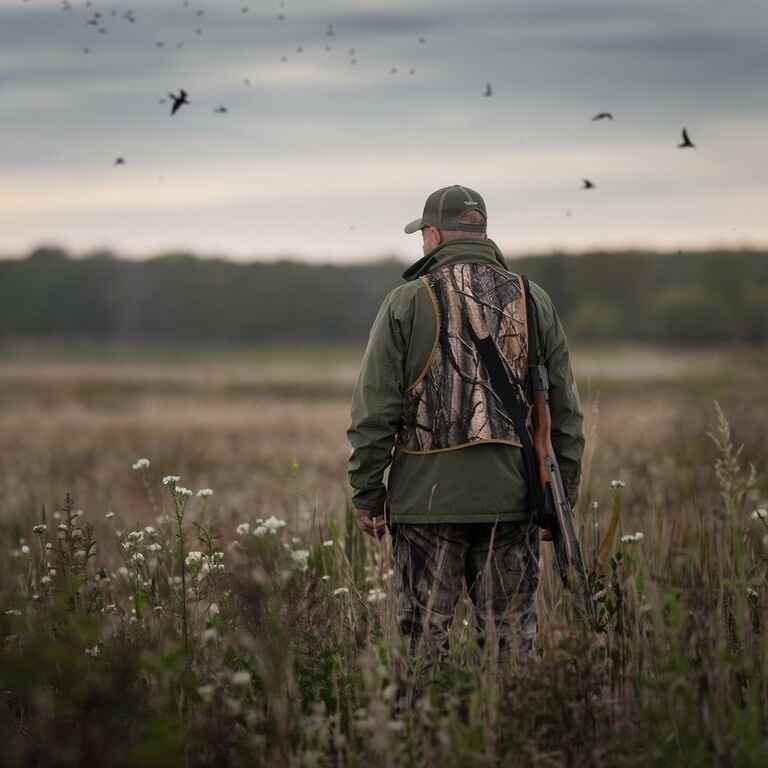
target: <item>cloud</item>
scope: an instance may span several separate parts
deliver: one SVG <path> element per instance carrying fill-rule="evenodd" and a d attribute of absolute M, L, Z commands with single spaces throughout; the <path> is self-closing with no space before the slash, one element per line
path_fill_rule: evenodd
<path fill-rule="evenodd" d="M 106 36 L 85 25 L 86 10 L 0 0 L 0 49 L 3 188 L 0 192 L 0 250 L 24 247 L 44 234 L 84 244 L 108 241 L 129 250 L 181 242 L 247 254 L 250 228 L 272 227 L 264 242 L 298 252 L 367 253 L 414 246 L 399 230 L 431 189 L 459 180 L 481 189 L 500 211 L 515 211 L 499 218 L 499 238 L 517 245 L 579 244 L 632 239 L 703 240 L 737 227 L 755 238 L 768 238 L 768 225 L 753 201 L 768 178 L 754 162 L 768 127 L 768 109 L 762 97 L 768 64 L 763 52 L 761 8 L 743 3 L 723 14 L 711 0 L 571 2 L 561 0 L 464 2 L 425 0 L 417 6 L 398 0 L 291 0 L 285 21 L 276 20 L 277 7 L 252 4 L 250 14 L 240 14 L 240 3 L 211 5 L 201 18 L 175 0 L 133 2 L 136 24 L 106 14 Z M 173 119 L 159 99 L 184 86 L 193 102 Z M 674 149 L 683 124 L 688 126 L 700 149 L 686 154 Z M 616 113 L 614 124 L 591 124 L 589 117 L 602 108 Z M 578 191 L 583 175 L 598 180 L 592 197 Z M 486 81 L 493 82 L 494 98 L 481 98 Z M 115 156 L 126 156 L 127 167 L 112 167 Z M 221 102 L 230 109 L 226 116 L 212 112 Z M 297 215 L 312 226 L 295 227 Z"/>

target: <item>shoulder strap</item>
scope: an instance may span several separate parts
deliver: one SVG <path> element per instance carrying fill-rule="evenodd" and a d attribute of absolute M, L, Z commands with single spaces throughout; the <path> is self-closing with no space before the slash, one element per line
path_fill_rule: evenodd
<path fill-rule="evenodd" d="M 541 342 L 537 308 L 530 287 L 529 279 L 525 275 L 521 275 L 524 288 L 526 304 L 526 314 L 528 333 L 528 345 L 529 385 L 531 392 L 542 391 L 548 395 L 549 387 L 548 373 L 541 352 Z"/>

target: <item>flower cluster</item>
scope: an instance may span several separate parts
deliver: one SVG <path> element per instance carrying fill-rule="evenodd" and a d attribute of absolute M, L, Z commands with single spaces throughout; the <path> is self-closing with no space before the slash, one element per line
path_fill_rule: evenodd
<path fill-rule="evenodd" d="M 625 481 L 618 479 L 616 479 L 611 481 L 610 485 L 612 489 L 623 489 L 626 485 Z"/>
<path fill-rule="evenodd" d="M 764 520 L 768 519 L 768 508 L 756 508 L 751 514 L 751 518 L 755 520 L 759 519 Z"/>
<path fill-rule="evenodd" d="M 148 469 L 150 465 L 150 461 L 145 458 L 139 458 L 132 466 L 132 470 L 139 470 Z"/>
<path fill-rule="evenodd" d="M 214 551 L 209 555 L 199 551 L 189 551 L 185 559 L 185 564 L 188 570 L 195 575 L 204 576 L 210 573 L 219 573 L 225 571 L 224 560 L 224 553 L 220 551 Z"/>
<path fill-rule="evenodd" d="M 385 600 L 387 596 L 385 591 L 379 588 L 371 588 L 368 593 L 367 598 L 367 602 L 374 604 L 379 603 Z"/>
<path fill-rule="evenodd" d="M 636 532 L 633 534 L 628 534 L 621 537 L 621 543 L 638 543 L 644 539 L 644 532 Z"/>

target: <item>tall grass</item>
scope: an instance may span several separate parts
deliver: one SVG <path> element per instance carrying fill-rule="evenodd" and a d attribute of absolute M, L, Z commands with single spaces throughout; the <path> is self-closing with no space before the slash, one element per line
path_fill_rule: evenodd
<path fill-rule="evenodd" d="M 0 592 L 0 737 L 4 765 L 376 766 L 661 766 L 678 765 L 765 766 L 768 753 L 765 622 L 765 592 L 768 561 L 768 512 L 761 511 L 758 473 L 748 463 L 719 407 L 711 436 L 717 457 L 708 470 L 720 489 L 712 506 L 692 500 L 694 515 L 648 507 L 641 532 L 629 528 L 622 481 L 601 489 L 589 483 L 582 504 L 582 536 L 599 615 L 599 632 L 580 623 L 573 601 L 552 577 L 549 552 L 540 597 L 539 655 L 527 661 L 500 663 L 490 643 L 480 652 L 462 601 L 452 630 L 450 656 L 424 675 L 408 657 L 395 631 L 389 543 L 363 540 L 349 509 L 340 524 L 316 519 L 308 532 L 273 516 L 226 523 L 210 511 L 207 492 L 186 490 L 178 477 L 155 478 L 147 462 L 136 462 L 134 478 L 146 495 L 146 509 L 97 521 L 68 494 L 57 511 L 41 511 L 39 520 L 7 523 Z"/>

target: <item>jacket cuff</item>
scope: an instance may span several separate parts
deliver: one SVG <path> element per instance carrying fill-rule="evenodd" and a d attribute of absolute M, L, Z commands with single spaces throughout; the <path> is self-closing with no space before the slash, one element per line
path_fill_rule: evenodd
<path fill-rule="evenodd" d="M 368 511 L 370 516 L 380 516 L 384 514 L 386 501 L 386 489 L 377 490 L 373 491 L 361 492 L 353 496 L 352 503 L 355 509 Z"/>

